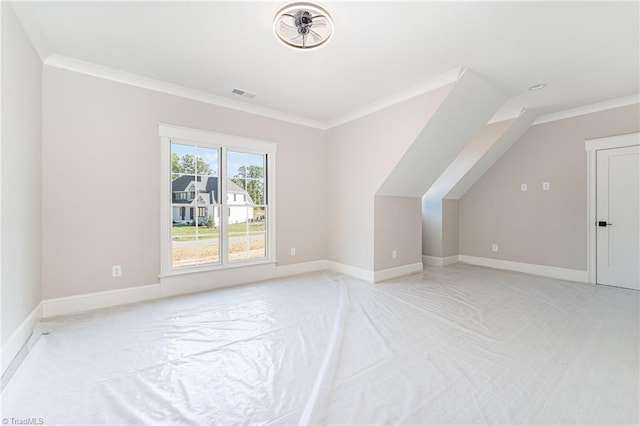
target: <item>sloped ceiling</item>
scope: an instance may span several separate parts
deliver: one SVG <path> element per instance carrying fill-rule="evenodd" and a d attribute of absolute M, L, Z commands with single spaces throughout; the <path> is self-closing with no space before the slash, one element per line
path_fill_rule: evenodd
<path fill-rule="evenodd" d="M 55 54 L 168 82 L 234 100 L 231 89 L 238 88 L 258 94 L 251 104 L 322 122 L 333 122 L 378 100 L 387 97 L 461 66 L 471 69 L 510 98 L 504 108 L 518 112 L 524 107 L 539 115 L 639 93 L 639 3 L 583 2 L 470 2 L 320 2 L 332 13 L 335 23 L 335 36 L 326 46 L 314 51 L 295 51 L 282 45 L 275 39 L 272 29 L 273 15 L 283 2 L 16 2 L 13 6 L 43 60 Z M 528 86 L 545 82 L 548 88 L 537 92 L 528 92 Z"/>
<path fill-rule="evenodd" d="M 484 126 L 479 131 L 464 148 L 456 158 L 438 178 L 425 194 L 424 197 L 433 198 L 440 200 L 444 198 L 457 200 L 461 198 L 522 135 L 529 127 L 535 118 L 530 111 L 523 111 L 519 117 Z"/>
<path fill-rule="evenodd" d="M 376 195 L 415 197 L 422 197 L 448 167 L 461 153 L 473 137 L 487 122 L 504 101 L 504 95 L 470 70 L 466 70 L 455 84 L 446 98 L 439 106 L 415 140 L 376 192 Z"/>

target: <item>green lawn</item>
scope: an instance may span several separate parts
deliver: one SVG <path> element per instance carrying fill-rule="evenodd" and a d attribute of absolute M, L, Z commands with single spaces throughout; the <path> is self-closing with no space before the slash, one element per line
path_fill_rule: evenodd
<path fill-rule="evenodd" d="M 247 223 L 239 223 L 228 225 L 228 232 L 231 234 L 245 234 L 248 230 L 248 234 L 261 233 L 265 231 L 265 222 L 250 222 L 247 230 Z M 188 225 L 173 225 L 172 230 L 172 237 L 182 240 L 195 240 L 196 232 L 196 226 Z M 216 238 L 219 232 L 219 227 L 212 227 L 200 226 L 197 228 L 199 239 Z"/>

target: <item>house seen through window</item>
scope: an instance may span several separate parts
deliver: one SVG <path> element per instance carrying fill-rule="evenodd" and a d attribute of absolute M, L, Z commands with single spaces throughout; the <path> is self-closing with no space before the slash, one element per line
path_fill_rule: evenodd
<path fill-rule="evenodd" d="M 267 155 L 263 153 L 242 152 L 222 147 L 201 146 L 171 139 L 170 147 L 171 157 L 171 269 L 203 265 L 212 265 L 266 259 L 268 255 Z"/>

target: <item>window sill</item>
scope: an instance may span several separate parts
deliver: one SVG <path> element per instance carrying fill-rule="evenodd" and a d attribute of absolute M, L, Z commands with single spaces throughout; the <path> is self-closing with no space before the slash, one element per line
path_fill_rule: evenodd
<path fill-rule="evenodd" d="M 277 260 L 264 259 L 266 260 L 262 260 L 253 262 L 241 262 L 224 265 L 218 265 L 206 267 L 200 267 L 186 268 L 178 270 L 174 270 L 157 276 L 160 279 L 180 276 L 213 272 L 218 272 L 238 269 L 249 268 L 257 266 L 273 265 L 277 264 Z"/>

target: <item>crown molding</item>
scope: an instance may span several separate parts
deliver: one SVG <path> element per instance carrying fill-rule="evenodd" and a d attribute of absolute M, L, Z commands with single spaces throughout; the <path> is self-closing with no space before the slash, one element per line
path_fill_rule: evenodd
<path fill-rule="evenodd" d="M 519 106 L 513 106 L 515 107 L 504 108 L 500 108 L 492 117 L 486 124 L 489 125 L 511 120 L 514 120 L 522 116 L 526 112 L 530 110 Z"/>
<path fill-rule="evenodd" d="M 325 121 L 315 120 L 276 110 L 226 98 L 202 91 L 131 73 L 114 69 L 57 54 L 50 56 L 43 61 L 44 65 L 80 73 L 87 75 L 176 96 L 282 121 L 322 130 L 326 130 L 346 123 L 425 93 L 458 81 L 467 70 L 463 67 L 458 67 L 426 81 L 394 94 L 380 99 L 365 106 Z"/>
<path fill-rule="evenodd" d="M 610 100 L 580 107 L 563 111 L 540 116 L 531 125 L 536 125 L 551 122 L 574 117 L 616 108 L 640 103 L 640 94 L 639 94 L 629 96 Z"/>
<path fill-rule="evenodd" d="M 369 104 L 328 120 L 326 123 L 327 130 L 333 128 L 399 103 L 428 92 L 458 81 L 467 70 L 463 67 L 457 67 L 447 72 L 406 89 L 389 96 L 381 98 Z"/>
<path fill-rule="evenodd" d="M 463 67 L 458 67 L 426 81 L 389 96 L 381 98 L 369 104 L 325 121 L 311 119 L 280 111 L 218 96 L 210 93 L 139 75 L 110 68 L 86 62 L 60 55 L 51 55 L 43 61 L 44 65 L 72 71 L 129 85 L 239 111 L 321 130 L 328 130 L 420 95 L 458 81 L 467 69 Z M 629 96 L 549 114 L 538 117 L 531 125 L 536 125 L 640 103 L 640 94 Z M 502 121 L 505 117 L 499 117 L 493 116 L 491 122 Z M 517 114 L 509 114 L 509 119 L 522 114 L 522 110 Z"/>
<path fill-rule="evenodd" d="M 44 65 L 72 71 L 125 84 L 185 98 L 205 103 L 265 117 L 313 128 L 325 130 L 327 125 L 323 122 L 295 115 L 226 98 L 202 91 L 127 72 L 121 71 L 59 55 L 51 55 L 44 61 Z"/>

